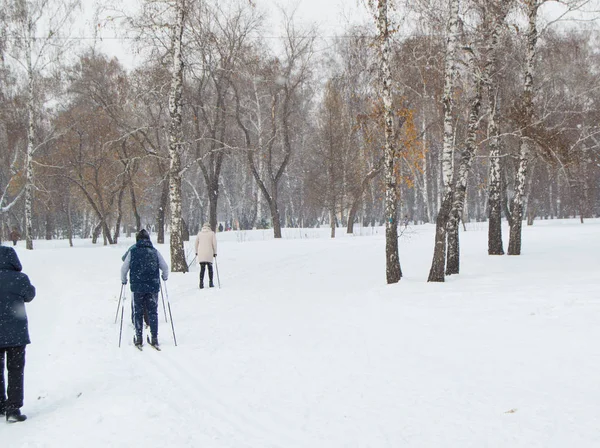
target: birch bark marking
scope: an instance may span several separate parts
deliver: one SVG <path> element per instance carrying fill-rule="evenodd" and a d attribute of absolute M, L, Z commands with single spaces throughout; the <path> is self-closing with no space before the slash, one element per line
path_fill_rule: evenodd
<path fill-rule="evenodd" d="M 176 21 L 173 38 L 173 60 L 171 86 L 169 98 L 169 113 L 170 117 L 169 134 L 169 158 L 170 162 L 169 175 L 169 181 L 171 232 L 170 242 L 171 272 L 188 272 L 183 243 L 182 208 L 181 164 L 182 138 L 181 134 L 182 120 L 183 63 L 182 52 L 182 44 L 184 20 L 185 0 L 178 0 L 176 6 Z"/>
<path fill-rule="evenodd" d="M 27 59 L 29 75 L 28 84 L 28 95 L 27 104 L 28 126 L 26 163 L 25 204 L 25 227 L 26 249 L 33 250 L 32 221 L 33 197 L 34 188 L 33 163 L 34 139 L 35 131 L 34 98 L 33 73 L 31 65 L 31 45 L 29 40 L 27 46 Z"/>
<path fill-rule="evenodd" d="M 515 184 L 512 211 L 512 222 L 509 240 L 508 255 L 521 255 L 521 249 L 522 226 L 523 210 L 523 199 L 531 149 L 528 134 L 528 128 L 531 124 L 533 117 L 533 83 L 535 66 L 536 48 L 538 37 L 538 33 L 536 23 L 538 10 L 540 5 L 537 0 L 526 0 L 528 11 L 528 20 L 529 26 L 527 40 L 527 52 L 525 68 L 523 100 L 524 121 L 523 125 L 524 131 L 521 137 L 519 159 L 519 165 L 516 177 Z"/>
<path fill-rule="evenodd" d="M 456 54 L 458 39 L 459 0 L 451 0 L 446 50 L 444 90 L 443 98 L 444 118 L 444 137 L 442 159 L 442 177 L 443 183 L 442 202 L 436 220 L 436 228 L 434 252 L 431 268 L 429 273 L 428 282 L 444 282 L 444 273 L 446 261 L 446 229 L 452 204 L 453 163 L 454 147 L 453 104 L 454 83 L 456 72 Z"/>
<path fill-rule="evenodd" d="M 27 114 L 28 120 L 27 146 L 25 171 L 26 171 L 25 194 L 25 229 L 26 249 L 33 250 L 32 221 L 33 197 L 34 188 L 33 163 L 33 154 L 35 145 L 34 140 L 35 133 L 34 86 L 34 72 L 32 59 L 33 25 L 29 19 L 27 22 L 27 35 L 25 53 L 27 67 L 28 83 Z"/>
<path fill-rule="evenodd" d="M 489 163 L 488 216 L 488 255 L 504 255 L 501 224 L 501 214 L 502 208 L 501 195 L 502 187 L 501 183 L 500 160 L 500 148 L 498 134 L 498 128 L 496 120 L 497 106 L 496 94 L 494 91 L 495 86 L 488 86 L 489 108 L 488 133 L 490 154 Z"/>
<path fill-rule="evenodd" d="M 378 19 L 377 23 L 380 48 L 380 57 L 381 97 L 384 108 L 385 141 L 384 145 L 385 195 L 386 239 L 386 279 L 388 284 L 399 282 L 402 276 L 399 258 L 398 247 L 397 212 L 398 197 L 395 168 L 396 148 L 393 140 L 394 133 L 391 86 L 392 80 L 389 62 L 390 56 L 390 38 L 388 18 L 388 0 L 378 0 Z"/>

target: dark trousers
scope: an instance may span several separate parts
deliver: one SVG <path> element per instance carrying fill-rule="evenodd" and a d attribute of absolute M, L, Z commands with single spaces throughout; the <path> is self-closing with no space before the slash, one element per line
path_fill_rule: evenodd
<path fill-rule="evenodd" d="M 143 320 L 147 327 L 148 326 L 150 325 L 149 318 L 147 310 L 144 310 L 143 316 Z M 135 326 L 134 315 L 134 302 L 132 299 L 131 304 L 131 318 L 132 324 L 134 324 Z"/>
<path fill-rule="evenodd" d="M 208 268 L 208 271 L 209 283 L 212 287 L 213 283 L 213 267 L 211 262 L 200 262 L 201 269 L 200 270 L 200 285 L 203 286 L 204 280 L 204 276 L 206 268 Z"/>
<path fill-rule="evenodd" d="M 0 409 L 4 408 L 8 412 L 20 409 L 23 405 L 24 395 L 24 378 L 25 356 L 25 350 L 26 346 L 18 346 L 14 347 L 8 347 L 0 348 L 0 368 L 1 372 L 0 379 Z M 7 361 L 6 365 L 8 373 L 8 388 L 5 388 L 4 369 L 5 361 L 5 356 Z"/>
<path fill-rule="evenodd" d="M 133 295 L 134 319 L 134 324 L 137 338 L 141 340 L 143 329 L 144 312 L 147 313 L 149 321 L 151 334 L 153 338 L 158 338 L 158 293 L 138 293 L 134 292 Z"/>

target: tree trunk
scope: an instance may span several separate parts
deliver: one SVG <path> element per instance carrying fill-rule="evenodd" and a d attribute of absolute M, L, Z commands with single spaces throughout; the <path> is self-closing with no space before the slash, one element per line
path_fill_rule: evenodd
<path fill-rule="evenodd" d="M 182 233 L 182 169 L 181 162 L 182 142 L 182 109 L 183 75 L 182 40 L 183 36 L 185 4 L 184 0 L 178 0 L 176 7 L 176 12 L 177 21 L 175 25 L 172 48 L 173 54 L 173 61 L 171 87 L 169 98 L 169 113 L 170 117 L 169 134 L 169 158 L 170 162 L 169 175 L 170 223 L 170 238 L 171 272 L 187 272 L 188 268 L 186 261 Z"/>
<path fill-rule="evenodd" d="M 528 127 L 532 124 L 534 110 L 533 105 L 533 85 L 535 65 L 536 50 L 536 46 L 538 38 L 537 25 L 536 25 L 538 9 L 541 4 L 536 0 L 526 0 L 528 11 L 528 19 L 529 27 L 527 35 L 528 39 L 527 44 L 527 52 L 525 68 L 525 78 L 523 98 L 523 106 L 524 120 L 523 124 L 524 130 L 521 139 L 518 170 L 516 176 L 512 210 L 512 225 L 510 229 L 510 234 L 508 252 L 509 255 L 521 255 L 523 207 L 523 198 L 531 149 L 528 135 L 530 131 Z"/>
<path fill-rule="evenodd" d="M 218 177 L 214 177 L 216 178 L 212 178 L 208 187 L 209 211 L 209 220 L 212 230 L 216 232 L 217 224 L 217 210 L 218 202 L 219 188 Z"/>
<path fill-rule="evenodd" d="M 448 238 L 446 275 L 458 274 L 460 269 L 459 232 L 459 226 L 465 202 L 467 186 L 467 177 L 475 155 L 476 149 L 476 139 L 478 128 L 481 101 L 482 97 L 482 84 L 479 76 L 475 75 L 476 79 L 475 95 L 472 100 L 468 126 L 468 133 L 458 171 L 457 179 L 454 186 L 453 200 L 447 226 Z"/>
<path fill-rule="evenodd" d="M 124 182 L 118 194 L 117 205 L 117 216 L 114 229 L 113 244 L 117 244 L 120 236 L 121 225 L 122 219 L 122 207 L 123 197 L 127 186 Z"/>
<path fill-rule="evenodd" d="M 477 147 L 476 140 L 479 127 L 479 118 L 483 93 L 483 85 L 485 81 L 488 85 L 488 90 L 493 88 L 492 78 L 496 71 L 497 59 L 496 54 L 501 28 L 509 8 L 504 8 L 487 20 L 485 33 L 488 39 L 486 44 L 487 56 L 482 75 L 478 74 L 473 50 L 468 52 L 469 64 L 472 70 L 475 86 L 469 115 L 467 136 L 458 171 L 458 175 L 454 187 L 454 195 L 448 228 L 448 259 L 446 269 L 446 275 L 458 274 L 460 269 L 459 232 L 459 225 L 465 202 L 467 186 L 467 177 L 470 170 Z M 490 117 L 492 132 L 496 135 L 495 115 L 491 112 Z"/>
<path fill-rule="evenodd" d="M 277 190 L 274 188 L 271 196 L 267 198 L 270 209 L 271 215 L 274 234 L 274 238 L 279 239 L 277 238 L 282 238 L 281 223 L 280 215 L 277 202 Z"/>
<path fill-rule="evenodd" d="M 392 94 L 392 79 L 390 67 L 390 33 L 388 19 L 388 5 L 387 0 L 378 0 L 378 35 L 380 47 L 380 62 L 381 96 L 384 108 L 385 143 L 384 150 L 385 200 L 386 254 L 386 279 L 388 284 L 399 282 L 402 276 L 398 248 L 398 228 L 397 217 L 398 195 L 395 169 L 396 165 L 396 146 L 394 140 L 394 132 Z"/>
<path fill-rule="evenodd" d="M 131 177 L 129 175 L 129 187 L 130 195 L 132 210 L 134 215 L 136 228 L 136 232 L 140 231 L 142 227 L 141 220 L 138 210 L 136 197 L 134 187 Z M 163 243 L 164 241 L 164 233 L 163 235 Z"/>
<path fill-rule="evenodd" d="M 500 162 L 499 157 L 499 148 L 495 147 L 490 153 L 490 178 L 489 182 L 488 219 L 488 255 L 504 255 L 503 243 L 502 239 L 501 216 L 502 209 L 501 196 Z"/>
<path fill-rule="evenodd" d="M 71 203 L 71 195 L 69 190 L 67 200 L 67 218 L 68 226 L 67 231 L 69 243 L 69 247 L 73 247 L 73 224 L 72 220 Z"/>
<path fill-rule="evenodd" d="M 436 221 L 436 232 L 433 258 L 427 282 L 444 282 L 444 276 L 446 261 L 446 235 L 448 220 L 450 216 L 453 198 L 452 188 L 454 173 L 453 167 L 454 147 L 453 104 L 454 82 L 456 75 L 456 53 L 458 42 L 459 0 L 452 0 L 448 25 L 448 31 L 444 77 L 444 92 L 443 96 L 444 118 L 444 135 L 442 161 L 443 191 L 443 200 Z"/>
<path fill-rule="evenodd" d="M 518 170 L 515 185 L 515 190 L 512 205 L 512 224 L 510 228 L 508 255 L 520 255 L 521 251 L 523 210 L 523 200 L 526 180 L 529 160 L 529 145 L 526 140 L 522 140 L 521 145 Z"/>
<path fill-rule="evenodd" d="M 92 244 L 96 244 L 102 230 L 102 222 L 99 222 L 94 228 L 92 235 Z"/>
<path fill-rule="evenodd" d="M 25 169 L 26 173 L 25 185 L 25 229 L 26 249 L 33 250 L 32 221 L 33 198 L 34 186 L 33 163 L 34 141 L 35 130 L 34 99 L 34 79 L 33 70 L 31 64 L 31 43 L 28 38 L 26 45 L 27 45 L 28 81 L 28 93 L 27 106 L 28 124 L 27 149 Z"/>
<path fill-rule="evenodd" d="M 52 240 L 53 230 L 52 215 L 49 210 L 46 211 L 45 230 L 45 238 L 47 241 Z"/>
<path fill-rule="evenodd" d="M 163 184 L 160 201 L 157 214 L 157 244 L 164 244 L 165 240 L 165 232 L 166 216 L 166 212 L 168 208 L 169 194 L 169 181 L 167 176 L 167 179 L 163 180 Z"/>

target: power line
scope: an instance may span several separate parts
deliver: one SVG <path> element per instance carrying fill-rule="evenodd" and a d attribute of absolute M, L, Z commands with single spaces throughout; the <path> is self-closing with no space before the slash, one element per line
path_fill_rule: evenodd
<path fill-rule="evenodd" d="M 55 36 L 50 39 L 60 40 L 78 40 L 82 41 L 89 40 L 95 40 L 99 41 L 110 40 L 116 40 L 131 41 L 135 40 L 140 41 L 152 41 L 152 38 L 120 37 L 91 37 L 87 36 L 69 37 L 59 37 Z M 352 39 L 371 38 L 375 36 L 363 35 L 315 35 L 313 36 L 309 35 L 295 36 L 301 38 L 330 39 Z M 49 39 L 48 37 L 29 37 L 7 36 L 6 40 L 30 41 L 45 40 Z M 263 39 L 288 39 L 288 36 L 259 36 Z"/>

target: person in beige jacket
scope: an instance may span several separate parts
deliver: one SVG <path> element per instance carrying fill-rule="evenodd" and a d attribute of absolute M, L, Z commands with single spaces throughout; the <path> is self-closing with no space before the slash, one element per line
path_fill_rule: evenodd
<path fill-rule="evenodd" d="M 205 223 L 197 234 L 195 242 L 195 250 L 198 262 L 199 262 L 201 269 L 200 268 L 199 288 L 204 288 L 204 276 L 206 268 L 208 267 L 209 287 L 214 287 L 213 278 L 213 265 L 212 267 L 213 258 L 217 256 L 217 246 L 216 235 L 212 230 L 210 224 Z"/>

